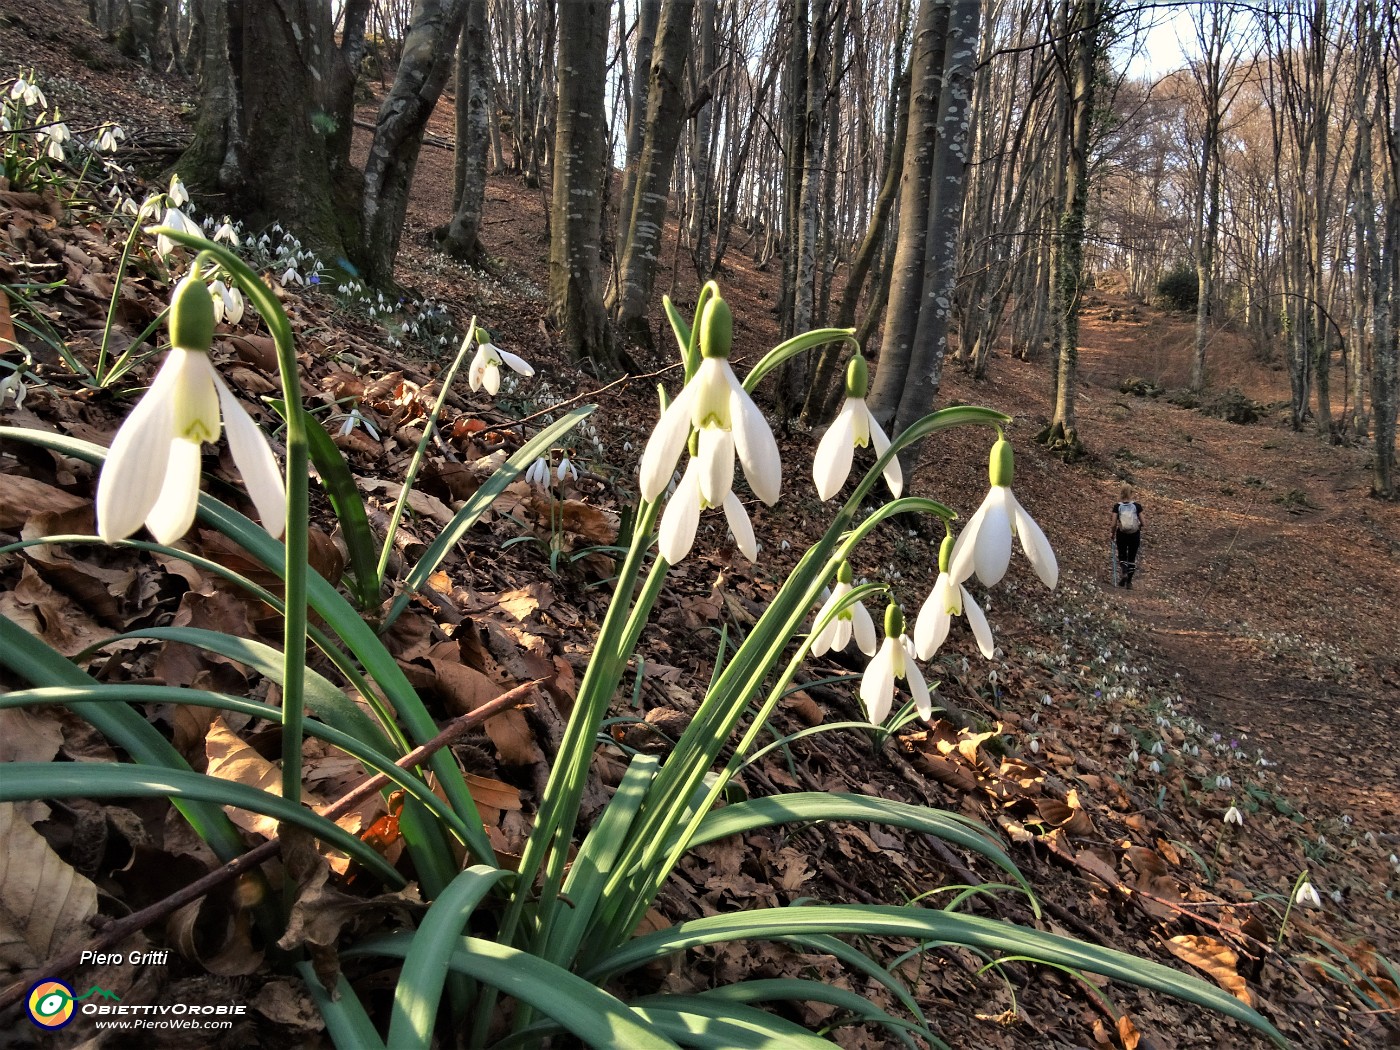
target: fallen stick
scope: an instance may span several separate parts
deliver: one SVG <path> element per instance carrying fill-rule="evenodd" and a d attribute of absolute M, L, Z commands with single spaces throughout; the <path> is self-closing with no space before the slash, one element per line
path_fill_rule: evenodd
<path fill-rule="evenodd" d="M 166 917 L 221 885 L 258 866 L 279 853 L 281 838 L 273 837 L 163 899 L 123 918 L 111 921 L 87 944 L 38 968 L 38 972 L 57 977 L 79 965 L 84 953 L 102 951 L 152 923 Z M 513 688 L 450 722 L 433 738 L 396 761 L 395 766 L 406 769 L 418 765 L 470 729 L 496 715 L 518 706 L 528 693 L 547 679 L 541 678 Z M 386 774 L 377 773 L 322 810 L 321 815 L 333 820 L 349 811 L 391 782 Z M 0 991 L 0 1011 L 19 1001 L 27 994 L 29 982 L 21 980 Z"/>

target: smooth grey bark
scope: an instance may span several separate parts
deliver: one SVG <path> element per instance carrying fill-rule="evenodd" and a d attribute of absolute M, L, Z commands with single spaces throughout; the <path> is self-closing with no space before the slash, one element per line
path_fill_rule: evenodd
<path fill-rule="evenodd" d="M 1368 30 L 1377 76 L 1377 111 L 1374 123 L 1386 154 L 1381 194 L 1384 230 L 1374 229 L 1366 247 L 1371 261 L 1372 372 L 1371 377 L 1372 417 L 1375 446 L 1372 469 L 1371 492 L 1379 497 L 1394 498 L 1397 494 L 1395 474 L 1397 427 L 1397 406 L 1400 402 L 1400 84 L 1396 84 L 1400 62 L 1400 34 L 1396 33 L 1392 22 L 1387 33 L 1374 3 L 1367 3 Z M 1374 164 L 1368 149 L 1363 179 L 1369 188 L 1374 186 Z"/>
<path fill-rule="evenodd" d="M 558 73 L 552 196 L 550 216 L 549 321 L 560 332 L 572 357 L 605 372 L 616 371 L 621 363 L 603 303 L 600 240 L 602 212 L 602 180 L 611 173 L 606 152 L 604 77 L 611 6 L 603 0 L 569 0 L 560 6 L 558 28 Z"/>
<path fill-rule="evenodd" d="M 619 245 L 621 259 L 618 292 L 611 304 L 620 333 L 649 346 L 651 342 L 647 321 L 654 281 L 660 260 L 670 187 L 684 116 L 684 65 L 690 46 L 695 5 L 693 0 L 664 0 L 650 69 L 644 134 L 631 202 L 622 201 L 629 218 Z"/>
<path fill-rule="evenodd" d="M 1083 251 L 1089 175 L 1088 153 L 1095 92 L 1095 67 L 1099 51 L 1101 9 L 1098 0 L 1079 0 L 1066 23 L 1072 35 L 1068 67 L 1064 70 L 1067 93 L 1065 197 L 1052 254 L 1056 261 L 1051 297 L 1058 339 L 1054 410 L 1050 425 L 1037 437 L 1052 450 L 1072 457 L 1083 451 L 1077 428 L 1077 391 L 1078 311 L 1083 282 Z"/>
<path fill-rule="evenodd" d="M 713 84 L 717 69 L 716 25 L 720 5 L 712 0 L 706 0 L 698 8 L 699 31 L 693 73 L 694 89 L 692 93 L 693 130 L 691 156 L 691 190 L 690 229 L 692 262 L 698 274 L 707 268 L 711 249 L 710 240 L 714 218 L 711 206 L 714 190 L 713 180 L 714 134 L 718 129 L 715 119 L 715 105 L 712 100 Z"/>
<path fill-rule="evenodd" d="M 903 168 L 901 175 L 897 243 L 885 313 L 884 333 L 875 375 L 867 399 L 870 411 L 888 429 L 898 410 L 910 364 L 924 286 L 924 268 L 928 223 L 931 175 L 949 19 L 949 4 L 936 0 L 921 0 L 912 54 L 912 90 Z"/>
<path fill-rule="evenodd" d="M 376 285 L 392 284 L 394 264 L 402 234 L 410 189 L 427 122 L 453 68 L 454 43 L 458 40 L 467 9 L 466 0 L 416 0 L 394 83 L 379 110 L 374 135 L 365 163 L 362 209 L 363 234 L 360 268 L 369 282 Z"/>
<path fill-rule="evenodd" d="M 456 67 L 454 214 L 442 234 L 441 245 L 446 252 L 473 265 L 480 263 L 485 255 L 480 236 L 485 194 L 491 93 L 487 24 L 486 0 L 468 0 L 462 27 Z"/>
<path fill-rule="evenodd" d="M 625 162 L 619 203 L 616 242 L 619 254 L 627 241 L 631 220 L 631 203 L 634 199 L 638 172 L 641 164 L 643 144 L 646 132 L 649 90 L 652 78 L 652 59 L 661 12 L 661 0 L 641 0 L 639 5 L 636 40 L 629 98 Z"/>
<path fill-rule="evenodd" d="M 906 381 L 894 419 L 894 433 L 900 432 L 934 409 L 939 392 L 953 306 L 958 257 L 960 223 L 964 200 L 970 149 L 968 132 L 971 118 L 972 80 L 978 52 L 976 44 L 981 22 L 981 3 L 956 0 L 950 4 L 944 73 L 930 177 L 930 191 L 922 299 Z"/>

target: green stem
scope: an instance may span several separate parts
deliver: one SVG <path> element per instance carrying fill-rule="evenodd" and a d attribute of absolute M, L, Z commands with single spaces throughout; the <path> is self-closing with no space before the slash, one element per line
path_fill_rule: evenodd
<path fill-rule="evenodd" d="M 406 508 L 417 474 L 423 463 L 428 445 L 456 374 L 475 338 L 476 332 L 476 316 L 472 317 L 466 336 L 455 359 L 443 377 L 442 385 L 433 408 L 424 426 L 424 430 L 409 467 L 398 498 L 392 512 L 376 571 L 375 584 L 375 594 L 381 593 L 396 534 Z"/>
<path fill-rule="evenodd" d="M 131 230 L 125 243 L 114 280 L 114 287 L 108 310 L 94 376 L 99 388 L 105 387 L 108 382 L 105 372 L 111 334 L 120 297 L 120 292 L 126 269 L 132 252 L 141 233 L 141 222 L 150 202 L 162 200 L 163 196 L 156 196 L 141 204 L 133 221 Z"/>

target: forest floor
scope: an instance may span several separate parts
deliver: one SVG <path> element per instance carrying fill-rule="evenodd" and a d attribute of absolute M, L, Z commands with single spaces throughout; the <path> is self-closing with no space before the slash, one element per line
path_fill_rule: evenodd
<path fill-rule="evenodd" d="M 953 809 L 998 828 L 1047 910 L 1041 926 L 1200 972 L 1252 1002 L 1300 1047 L 1400 1045 L 1400 993 L 1385 965 L 1400 958 L 1400 760 L 1400 505 L 1368 499 L 1369 445 L 1335 445 L 1288 425 L 1286 374 L 1225 327 L 1211 342 L 1209 404 L 1232 388 L 1262 411 L 1244 426 L 1172 402 L 1188 376 L 1192 322 L 1102 289 L 1087 295 L 1081 321 L 1079 427 L 1089 455 L 1068 465 L 1032 441 L 1048 418 L 1048 362 L 995 355 L 985 382 L 949 363 L 942 397 L 1011 413 L 1018 497 L 1051 538 L 1062 570 L 1058 589 L 1047 593 L 1018 553 L 1007 580 L 984 600 L 1002 654 L 986 663 L 960 626 L 928 671 L 942 699 L 987 736 L 942 720 L 877 751 L 861 733 L 824 733 L 744 775 L 753 794 L 797 788 L 867 791 Z M 518 421 L 573 397 L 600 406 L 572 448 L 584 476 L 566 490 L 565 549 L 607 541 L 634 485 L 636 458 L 655 418 L 655 376 L 608 384 L 569 363 L 543 321 L 547 265 L 543 189 L 497 174 L 487 189 L 488 270 L 473 271 L 433 251 L 428 233 L 450 214 L 452 112 L 444 100 L 419 163 L 397 274 L 407 300 L 444 303 L 460 332 L 474 314 L 538 372 L 491 403 L 459 388 L 447 399 L 451 452 L 434 456 L 400 550 L 409 559 L 460 497 L 478 458 L 518 442 Z M 445 717 L 472 704 L 466 694 L 552 672 L 549 701 L 520 721 L 472 735 L 458 757 L 508 798 L 494 832 L 506 849 L 517 844 L 555 737 L 549 703 L 565 712 L 603 610 L 594 562 L 549 569 L 549 510 L 519 485 L 448 563 L 434 605 L 417 604 L 393 639 L 400 662 Z M 1265 1043 L 1237 1024 L 1160 997 L 1109 985 L 1110 1010 L 1069 976 L 1013 965 L 984 976 L 971 953 L 947 948 L 901 968 L 940 1035 L 954 1047 L 1254 1047 Z M 675 570 L 623 691 L 655 727 L 684 718 L 709 679 L 717 620 L 742 631 L 826 518 L 808 479 L 816 435 L 795 427 L 780 436 L 787 474 L 778 508 L 752 508 L 764 555 L 755 567 L 703 527 L 693 556 Z M 659 904 L 670 920 L 793 900 L 898 902 L 941 884 L 994 878 L 970 859 L 882 829 L 844 825 L 705 847 L 684 862 Z M 39 550 L 0 556 L 0 609 L 70 656 L 117 631 L 175 621 L 276 638 L 259 615 L 192 572 L 126 552 L 84 547 L 58 558 Z M 389 345 L 406 315 L 387 322 L 320 291 L 289 291 L 285 300 L 304 349 L 307 389 L 324 402 L 352 395 L 383 437 L 354 432 L 342 445 L 382 521 L 415 439 L 399 426 L 430 392 L 445 356 L 434 344 Z M 190 129 L 189 84 L 136 71 L 84 26 L 80 3 L 39 0 L 0 15 L 0 79 L 34 69 L 71 121 L 119 120 L 132 137 L 128 159 L 158 169 Z M 74 981 L 122 988 L 129 1002 L 200 990 L 253 1003 L 253 1016 L 206 1046 L 327 1046 L 306 994 L 233 929 L 197 911 L 121 946 L 175 949 L 169 965 L 85 968 Z M 110 288 L 117 253 L 98 212 L 78 212 L 0 190 L 0 283 L 66 277 L 73 288 Z M 162 825 L 162 809 L 107 805 L 107 844 L 89 868 L 107 916 L 144 905 L 199 875 L 208 855 Z M 37 531 L 90 532 L 92 472 L 0 446 L 0 546 Z M 675 991 L 723 980 L 801 972 L 880 996 L 832 961 L 773 946 L 691 952 L 654 980 Z M 922 463 L 906 465 L 906 489 L 970 513 L 986 489 L 987 434 L 955 429 L 930 442 Z M 82 394 L 52 366 L 21 409 L 0 405 L 0 421 L 107 442 L 125 406 Z M 98 660 L 109 680 L 208 682 L 262 696 L 267 683 L 226 663 L 147 640 Z M 735 363 L 754 360 L 776 341 L 776 273 L 757 267 L 740 232 L 720 281 L 737 321 Z M 921 526 L 873 535 L 855 571 L 888 582 L 910 612 L 925 600 L 941 531 Z M 111 756 L 75 718 L 0 711 L 0 756 L 33 759 L 33 738 L 69 760 Z M 1142 568 L 1131 592 L 1112 586 L 1109 511 L 1126 479 L 1145 508 Z M 42 296 L 39 309 L 81 354 L 91 351 L 106 301 L 78 291 Z M 273 389 L 256 331 L 246 322 L 217 348 L 246 399 Z M 13 1007 L 0 1013 L 0 1046 L 186 1046 L 71 1029 L 72 1041 L 40 1036 Z M 852 687 L 812 687 L 779 720 L 788 729 L 860 715 Z M 214 771 L 241 726 L 167 727 L 191 760 Z M 150 269 L 127 278 L 122 330 L 140 331 L 169 294 Z M 661 286 L 688 315 L 698 285 L 671 228 Z M 38 826 L 64 864 L 73 864 L 82 808 L 55 807 Z M 0 983 L 37 980 L 53 953 L 0 948 Z M 1295 911 L 1277 944 L 1283 900 L 1304 868 L 1324 898 L 1321 910 Z M 636 351 L 642 367 L 660 372 L 675 362 L 658 305 L 656 352 Z M 848 1047 L 887 1046 L 885 1032 L 854 1024 L 832 1034 Z M 981 914 L 1035 924 L 1024 905 L 1005 897 L 975 905 Z M 316 755 L 307 764 L 326 796 L 346 771 Z M 335 520 L 322 505 L 313 513 L 333 569 Z M 599 780 L 615 784 L 620 755 L 599 750 Z M 809 681 L 850 670 L 838 661 L 812 661 Z M 1129 378 L 1150 379 L 1166 396 L 1123 393 Z M 22 892 L 0 874 L 0 916 Z M 211 533 L 198 533 L 191 547 L 228 558 Z M 815 1028 L 829 1017 L 810 1007 L 792 1015 Z M 1242 828 L 1221 822 L 1230 804 L 1245 812 Z M 370 988 L 385 975 L 346 967 Z M 464 685 L 452 662 L 483 679 Z"/>

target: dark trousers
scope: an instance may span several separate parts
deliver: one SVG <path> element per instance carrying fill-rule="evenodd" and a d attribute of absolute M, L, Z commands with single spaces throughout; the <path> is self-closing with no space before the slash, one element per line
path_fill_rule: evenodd
<path fill-rule="evenodd" d="M 1119 565 L 1119 583 L 1127 585 L 1131 580 L 1136 568 L 1136 560 L 1140 544 L 1141 532 L 1127 532 L 1120 530 L 1116 534 L 1116 546 Z"/>

